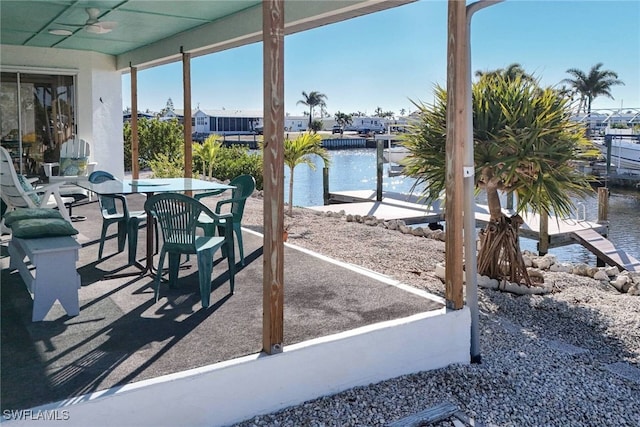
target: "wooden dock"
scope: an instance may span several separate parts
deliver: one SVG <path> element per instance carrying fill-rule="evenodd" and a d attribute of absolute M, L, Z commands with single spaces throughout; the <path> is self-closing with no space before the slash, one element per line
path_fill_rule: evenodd
<path fill-rule="evenodd" d="M 582 230 L 571 233 L 571 237 L 597 256 L 601 260 L 607 264 L 616 266 L 623 270 L 640 272 L 640 261 L 620 249 L 617 249 L 613 243 L 595 231 L 593 230 Z"/>
<path fill-rule="evenodd" d="M 310 209 L 322 212 L 338 212 L 343 211 L 347 214 L 366 216 L 371 215 L 379 219 L 390 220 L 404 220 L 406 224 L 423 224 L 441 221 L 445 220 L 444 213 L 439 204 L 431 206 L 424 204 L 417 196 L 394 192 L 382 191 L 382 201 L 376 201 L 376 190 L 360 190 L 358 191 L 346 191 L 329 193 L 329 205 L 309 207 Z M 593 253 L 601 260 L 610 265 L 614 265 L 630 271 L 640 271 L 640 262 L 616 247 L 602 235 L 607 236 L 608 229 L 606 225 L 588 221 L 550 217 L 548 223 L 548 248 L 579 243 Z M 540 237 L 540 214 L 526 213 L 521 215 L 524 221 L 520 229 L 520 236 L 539 241 Z M 490 218 L 488 206 L 476 205 L 476 222 L 479 228 L 485 226 Z M 513 215 L 510 211 L 504 210 L 505 215 Z"/>

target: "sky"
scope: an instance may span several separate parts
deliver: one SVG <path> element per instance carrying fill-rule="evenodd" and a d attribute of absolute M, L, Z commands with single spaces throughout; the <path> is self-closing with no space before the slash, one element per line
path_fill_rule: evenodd
<path fill-rule="evenodd" d="M 420 0 L 414 3 L 285 37 L 285 112 L 296 117 L 309 109 L 300 103 L 302 92 L 316 91 L 326 95 L 327 112 L 332 116 L 339 111 L 346 113 L 361 112 L 372 116 L 377 107 L 398 115 L 416 110 L 414 103 L 432 103 L 434 85 L 446 86 L 447 1 L 441 0 Z M 562 80 L 571 77 L 566 71 L 574 67 L 587 73 L 595 64 L 602 63 L 602 69 L 616 72 L 625 85 L 611 87 L 613 98 L 599 97 L 593 102 L 592 109 L 640 109 L 640 0 L 612 1 L 507 0 L 476 12 L 471 27 L 472 72 L 494 70 L 518 63 L 545 86 L 562 86 Z M 262 111 L 262 43 L 255 44 L 194 58 L 191 62 L 192 108 Z M 165 107 L 170 97 L 176 109 L 183 109 L 182 64 L 178 62 L 138 72 L 138 111 L 158 111 Z M 123 76 L 123 108 L 130 106 L 130 74 Z"/>

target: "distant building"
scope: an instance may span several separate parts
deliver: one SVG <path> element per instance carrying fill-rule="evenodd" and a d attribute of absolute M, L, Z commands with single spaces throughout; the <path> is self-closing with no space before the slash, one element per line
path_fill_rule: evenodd
<path fill-rule="evenodd" d="M 151 119 L 155 117 L 157 117 L 153 114 L 149 113 L 138 112 L 137 116 L 139 120 L 140 119 L 142 118 Z M 127 122 L 131 121 L 131 114 L 130 112 L 128 113 L 124 113 L 123 116 L 123 122 Z"/>
<path fill-rule="evenodd" d="M 585 126 L 589 126 L 592 134 L 604 134 L 606 128 L 609 127 L 621 126 L 631 128 L 635 126 L 640 126 L 640 109 L 629 109 L 624 111 L 614 110 L 592 110 L 591 115 L 583 114 L 577 114 L 570 118 L 573 121 L 585 124 Z"/>
<path fill-rule="evenodd" d="M 256 111 L 230 110 L 207 110 L 197 109 L 192 114 L 192 132 L 200 134 L 239 135 L 246 134 L 254 134 L 256 128 L 263 125 L 262 112 Z M 183 115 L 183 110 L 176 109 L 174 113 L 179 116 Z"/>

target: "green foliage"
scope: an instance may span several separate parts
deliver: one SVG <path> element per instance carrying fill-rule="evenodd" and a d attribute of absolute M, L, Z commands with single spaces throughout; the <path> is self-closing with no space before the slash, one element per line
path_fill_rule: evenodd
<path fill-rule="evenodd" d="M 570 112 L 566 99 L 550 88 L 540 88 L 536 82 L 521 76 L 507 77 L 499 74 L 483 78 L 473 85 L 473 112 L 475 173 L 476 185 L 481 188 L 514 192 L 518 195 L 518 212 L 528 207 L 535 212 L 554 212 L 558 214 L 568 214 L 572 208 L 571 195 L 584 195 L 591 190 L 588 179 L 572 167 L 571 161 L 576 158 L 585 140 L 578 125 L 570 121 Z M 415 104 L 420 110 L 420 123 L 411 127 L 403 143 L 412 152 L 406 160 L 405 172 L 426 186 L 423 196 L 432 201 L 445 190 L 446 104 L 446 90 L 436 86 L 434 105 Z"/>
<path fill-rule="evenodd" d="M 285 139 L 284 144 L 284 163 L 290 168 L 289 191 L 289 215 L 293 215 L 293 194 L 294 172 L 295 167 L 300 164 L 305 164 L 315 171 L 315 164 L 313 161 L 312 156 L 316 155 L 322 158 L 326 167 L 328 167 L 330 162 L 328 151 L 322 147 L 322 140 L 319 134 L 304 133 L 293 140 Z"/>
<path fill-rule="evenodd" d="M 139 138 L 138 157 L 140 169 L 143 169 L 151 166 L 151 162 L 157 154 L 162 153 L 167 154 L 171 158 L 182 149 L 184 145 L 183 127 L 176 118 L 168 121 L 161 121 L 157 119 L 148 119 L 142 118 L 138 120 L 138 132 Z M 124 137 L 124 146 L 125 170 L 132 170 L 131 157 L 131 123 L 125 122 L 123 131 Z"/>
<path fill-rule="evenodd" d="M 342 130 L 346 126 L 352 123 L 352 117 L 350 114 L 346 114 L 340 111 L 337 111 L 334 116 L 337 124 L 341 126 Z"/>
<path fill-rule="evenodd" d="M 311 123 L 310 130 L 317 133 L 319 131 L 323 130 L 323 122 L 320 120 L 313 120 Z"/>
<path fill-rule="evenodd" d="M 222 146 L 221 137 L 215 134 L 210 134 L 202 144 L 193 144 L 193 159 L 197 170 L 202 170 L 202 173 L 210 179 L 213 177 L 213 168 L 216 162 L 217 156 Z"/>
<path fill-rule="evenodd" d="M 309 127 L 312 128 L 312 123 L 313 111 L 315 107 L 320 107 L 321 109 L 326 107 L 326 100 L 327 98 L 325 94 L 316 91 L 312 91 L 307 94 L 304 90 L 302 93 L 303 98 L 301 100 L 297 101 L 296 105 L 301 104 L 305 105 L 309 107 Z"/>
<path fill-rule="evenodd" d="M 233 145 L 229 147 L 221 147 L 216 154 L 216 160 L 213 165 L 212 172 L 212 176 L 220 180 L 229 180 L 241 174 L 248 174 L 254 177 L 256 181 L 256 189 L 262 190 L 263 186 L 263 164 L 262 153 L 250 150 L 245 146 L 237 145 Z"/>
<path fill-rule="evenodd" d="M 158 153 L 149 163 L 153 173 L 153 177 L 158 178 L 178 178 L 184 176 L 184 156 L 182 150 L 181 152 L 169 154 L 165 153 Z"/>
<path fill-rule="evenodd" d="M 575 68 L 568 69 L 567 71 L 573 78 L 565 79 L 561 82 L 570 84 L 581 97 L 581 107 L 586 113 L 590 114 L 593 100 L 600 96 L 604 96 L 613 99 L 610 89 L 616 85 L 624 85 L 624 82 L 618 79 L 618 74 L 610 70 L 601 70 L 603 63 L 598 63 L 591 68 L 588 73 Z"/>

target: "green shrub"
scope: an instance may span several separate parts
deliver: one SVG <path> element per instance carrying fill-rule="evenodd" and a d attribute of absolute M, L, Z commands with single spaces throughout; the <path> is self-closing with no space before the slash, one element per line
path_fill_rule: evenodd
<path fill-rule="evenodd" d="M 158 153 L 149 163 L 153 173 L 153 177 L 158 178 L 178 178 L 184 176 L 184 157 L 182 152 L 168 154 L 166 153 Z"/>
<path fill-rule="evenodd" d="M 164 153 L 170 156 L 182 150 L 184 146 L 183 126 L 175 119 L 167 121 L 161 121 L 157 119 L 148 119 L 142 118 L 138 120 L 138 133 L 139 137 L 138 158 L 140 170 L 151 166 L 151 161 L 160 153 Z M 125 170 L 129 171 L 132 170 L 131 157 L 131 124 L 126 122 L 123 129 L 124 145 Z"/>
<path fill-rule="evenodd" d="M 253 176 L 256 181 L 256 188 L 261 191 L 263 187 L 263 160 L 261 152 L 249 150 L 246 146 L 233 145 L 229 147 L 222 147 L 217 153 L 215 162 L 213 166 L 212 176 L 220 180 L 229 180 L 241 174 L 248 174 Z"/>

